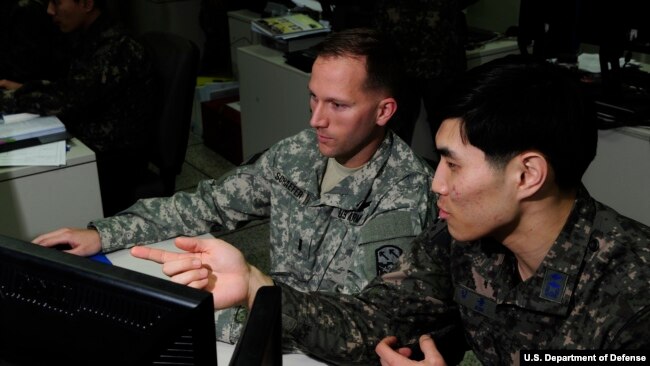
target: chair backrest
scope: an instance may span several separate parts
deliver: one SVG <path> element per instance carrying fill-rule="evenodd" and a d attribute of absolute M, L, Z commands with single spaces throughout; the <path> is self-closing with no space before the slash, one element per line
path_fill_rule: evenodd
<path fill-rule="evenodd" d="M 199 50 L 195 43 L 179 35 L 160 31 L 150 31 L 142 34 L 137 38 L 146 47 L 152 58 L 154 72 L 156 80 L 156 94 L 155 102 L 156 106 L 149 130 L 151 139 L 148 150 L 150 162 L 158 168 L 160 177 L 164 188 L 164 192 L 143 192 L 142 196 L 171 195 L 175 189 L 175 178 L 181 171 L 187 149 L 199 58 Z"/>

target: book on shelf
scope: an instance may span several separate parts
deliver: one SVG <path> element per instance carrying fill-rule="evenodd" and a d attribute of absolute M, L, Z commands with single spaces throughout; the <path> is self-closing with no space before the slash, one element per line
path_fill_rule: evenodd
<path fill-rule="evenodd" d="M 68 138 L 69 136 L 63 123 L 55 116 L 44 116 L 20 114 L 14 115 L 4 115 L 0 124 L 0 152 L 13 150 L 61 140 Z"/>
<path fill-rule="evenodd" d="M 252 30 L 261 34 L 275 38 L 284 40 L 322 33 L 328 33 L 330 29 L 312 18 L 308 15 L 300 13 L 294 13 L 282 16 L 257 19 L 252 21 Z"/>

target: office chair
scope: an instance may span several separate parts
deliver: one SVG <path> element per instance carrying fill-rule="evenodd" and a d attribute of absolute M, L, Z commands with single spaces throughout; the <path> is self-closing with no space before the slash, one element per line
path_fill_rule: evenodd
<path fill-rule="evenodd" d="M 159 31 L 150 31 L 141 34 L 138 38 L 152 56 L 157 95 L 154 99 L 156 105 L 149 129 L 151 136 L 147 150 L 150 164 L 157 168 L 157 173 L 148 172 L 135 187 L 134 199 L 152 197 L 169 196 L 174 193 L 176 176 L 180 173 L 184 162 L 188 142 L 199 58 L 199 50 L 195 43 L 178 35 Z"/>

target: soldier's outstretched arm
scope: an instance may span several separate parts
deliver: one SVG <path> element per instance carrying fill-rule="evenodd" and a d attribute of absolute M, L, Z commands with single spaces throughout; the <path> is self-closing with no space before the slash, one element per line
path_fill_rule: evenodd
<path fill-rule="evenodd" d="M 208 291 L 213 293 L 215 309 L 222 309 L 238 305 L 252 306 L 257 290 L 261 287 L 267 285 L 273 285 L 273 280 L 248 263 L 238 249 L 223 240 L 217 239 L 209 239 L 180 237 L 175 239 L 175 245 L 186 252 L 181 253 L 173 252 L 145 246 L 136 246 L 131 249 L 132 256 L 153 261 L 163 265 L 162 271 L 175 282 Z"/>

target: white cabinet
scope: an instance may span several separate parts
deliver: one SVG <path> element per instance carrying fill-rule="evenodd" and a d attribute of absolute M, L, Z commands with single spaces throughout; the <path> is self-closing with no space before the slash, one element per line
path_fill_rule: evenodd
<path fill-rule="evenodd" d="M 242 141 L 243 159 L 269 147 L 278 141 L 309 127 L 310 112 L 308 82 L 311 75 L 284 63 L 283 53 L 261 45 L 255 45 L 239 48 L 237 53 L 239 70 Z"/>
<path fill-rule="evenodd" d="M 103 217 L 102 207 L 95 153 L 77 139 L 71 139 L 71 148 L 67 155 L 66 166 L 56 167 L 29 166 L 0 168 L 0 234 L 30 241 L 39 234 L 66 226 L 85 227 L 90 220 Z"/>
<path fill-rule="evenodd" d="M 585 174 L 583 181 L 588 190 L 596 199 L 613 208 L 623 215 L 630 217 L 650 226 L 650 127 L 627 127 L 617 129 L 599 131 L 598 149 L 596 157 Z"/>

